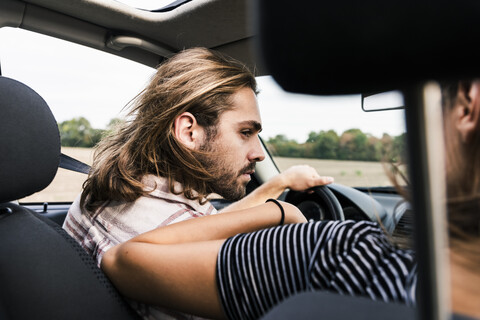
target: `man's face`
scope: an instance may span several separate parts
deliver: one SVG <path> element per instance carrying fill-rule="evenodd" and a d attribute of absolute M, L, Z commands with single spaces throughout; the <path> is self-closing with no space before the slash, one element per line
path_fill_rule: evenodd
<path fill-rule="evenodd" d="M 261 122 L 260 115 L 255 94 L 250 88 L 243 88 L 236 92 L 232 97 L 233 109 L 225 112 L 220 116 L 216 134 L 212 141 L 205 141 L 200 149 L 212 153 L 201 160 L 208 170 L 216 176 L 215 182 L 212 187 L 214 192 L 219 194 L 228 200 L 235 201 L 242 198 L 245 194 L 247 184 L 251 179 L 250 175 L 254 173 L 256 161 L 262 161 L 265 157 L 258 135 L 261 130 Z"/>

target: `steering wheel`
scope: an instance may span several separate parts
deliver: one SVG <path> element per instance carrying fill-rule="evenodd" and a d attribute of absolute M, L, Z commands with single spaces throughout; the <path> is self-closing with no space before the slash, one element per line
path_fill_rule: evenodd
<path fill-rule="evenodd" d="M 312 219 L 316 221 L 323 220 L 337 220 L 344 221 L 345 217 L 341 206 L 338 200 L 332 191 L 327 186 L 318 186 L 311 189 L 314 193 L 301 192 L 290 190 L 286 197 L 286 201 L 297 206 L 307 219 L 308 220 Z"/>

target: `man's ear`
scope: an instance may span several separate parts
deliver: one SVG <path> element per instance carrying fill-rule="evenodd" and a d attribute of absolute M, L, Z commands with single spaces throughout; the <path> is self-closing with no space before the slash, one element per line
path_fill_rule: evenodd
<path fill-rule="evenodd" d="M 480 81 L 474 81 L 469 88 L 460 87 L 459 92 L 460 103 L 456 106 L 455 114 L 456 120 L 455 122 L 457 129 L 460 133 L 464 143 L 470 143 L 474 135 L 475 131 L 479 128 L 480 116 Z"/>
<path fill-rule="evenodd" d="M 174 124 L 174 134 L 178 141 L 182 143 L 187 147 L 191 149 L 195 149 L 199 146 L 202 141 L 204 132 L 202 127 L 198 125 L 198 124 L 194 115 L 188 112 L 184 112 L 175 119 Z"/>

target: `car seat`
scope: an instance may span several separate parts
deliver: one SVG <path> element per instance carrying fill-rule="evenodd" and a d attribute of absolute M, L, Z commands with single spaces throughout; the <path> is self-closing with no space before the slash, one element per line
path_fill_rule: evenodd
<path fill-rule="evenodd" d="M 16 203 L 15 200 L 39 191 L 48 186 L 56 174 L 60 157 L 60 137 L 56 121 L 47 104 L 35 91 L 20 82 L 0 76 L 0 274 L 0 319 L 135 319 L 139 318 L 123 299 L 93 260 L 59 225 L 35 212 Z"/>

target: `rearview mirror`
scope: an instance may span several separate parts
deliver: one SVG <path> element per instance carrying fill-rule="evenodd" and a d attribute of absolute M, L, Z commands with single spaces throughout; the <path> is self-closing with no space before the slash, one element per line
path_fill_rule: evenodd
<path fill-rule="evenodd" d="M 379 111 L 389 110 L 404 109 L 404 103 L 403 94 L 399 91 L 389 91 L 387 92 L 362 94 L 362 110 L 366 112 L 370 112 Z"/>

